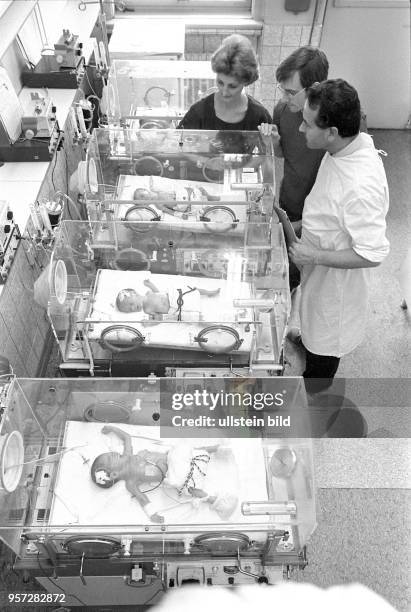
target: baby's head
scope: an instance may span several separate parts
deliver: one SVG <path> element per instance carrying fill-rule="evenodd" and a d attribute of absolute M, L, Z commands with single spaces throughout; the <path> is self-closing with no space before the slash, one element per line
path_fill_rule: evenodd
<path fill-rule="evenodd" d="M 133 199 L 136 200 L 152 200 L 156 198 L 155 193 L 154 193 L 149 190 L 145 188 L 137 188 L 134 192 Z"/>
<path fill-rule="evenodd" d="M 116 301 L 116 306 L 119 311 L 127 313 L 132 312 L 138 312 L 142 311 L 143 307 L 143 296 L 139 295 L 135 290 L 131 288 L 127 288 L 120 291 L 117 296 Z"/>
<path fill-rule="evenodd" d="M 99 455 L 94 461 L 90 470 L 91 477 L 94 483 L 103 488 L 109 488 L 119 480 L 119 473 L 118 471 L 121 464 L 121 456 L 115 452 L 107 452 Z"/>

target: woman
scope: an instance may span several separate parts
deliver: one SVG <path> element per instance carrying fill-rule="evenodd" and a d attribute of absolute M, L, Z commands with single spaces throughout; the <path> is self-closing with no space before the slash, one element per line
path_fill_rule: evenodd
<path fill-rule="evenodd" d="M 261 123 L 272 122 L 270 115 L 266 109 L 256 100 L 244 92 L 244 87 L 251 84 L 257 80 L 259 76 L 256 55 L 249 40 L 243 36 L 235 34 L 224 39 L 221 45 L 213 55 L 211 59 L 211 68 L 217 74 L 216 81 L 218 90 L 194 104 L 190 108 L 179 124 L 178 129 L 231 130 L 256 130 Z"/>

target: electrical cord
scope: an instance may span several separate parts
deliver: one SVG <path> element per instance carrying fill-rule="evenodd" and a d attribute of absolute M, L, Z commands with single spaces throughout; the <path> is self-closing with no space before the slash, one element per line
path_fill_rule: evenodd
<path fill-rule="evenodd" d="M 79 208 L 71 197 L 67 195 L 63 192 L 59 190 L 58 189 L 55 193 L 55 195 L 59 198 L 65 198 L 69 204 L 71 204 L 74 208 L 78 217 L 78 220 L 83 221 Z M 68 206 L 68 211 L 70 215 L 70 219 L 72 219 L 71 211 L 70 210 Z"/>
<path fill-rule="evenodd" d="M 51 181 L 54 191 L 56 188 L 54 182 L 54 173 L 56 168 L 57 160 L 57 155 L 58 151 L 56 149 L 55 155 L 54 164 L 51 176 Z"/>
<path fill-rule="evenodd" d="M 87 68 L 92 66 L 86 65 L 84 65 L 85 71 L 85 73 L 86 79 L 91 90 L 95 97 L 98 98 L 97 94 L 92 86 L 89 78 L 87 72 Z M 87 98 L 88 100 L 88 97 Z"/>

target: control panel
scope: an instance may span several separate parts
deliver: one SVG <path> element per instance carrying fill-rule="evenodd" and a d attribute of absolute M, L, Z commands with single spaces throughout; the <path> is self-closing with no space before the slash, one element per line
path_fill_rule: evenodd
<path fill-rule="evenodd" d="M 0 284 L 4 284 L 8 277 L 20 239 L 20 234 L 18 226 L 14 221 L 14 216 L 6 201 L 0 201 Z"/>

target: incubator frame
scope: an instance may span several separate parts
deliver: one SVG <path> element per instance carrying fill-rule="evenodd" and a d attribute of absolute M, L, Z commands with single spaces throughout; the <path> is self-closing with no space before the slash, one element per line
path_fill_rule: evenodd
<path fill-rule="evenodd" d="M 155 561 L 160 569 L 154 575 L 172 580 L 183 567 L 201 568 L 205 576 L 212 576 L 215 583 L 227 583 L 227 574 L 222 567 L 232 567 L 232 574 L 240 574 L 244 563 L 249 566 L 248 574 L 253 580 L 260 578 L 270 582 L 274 573 L 292 567 L 297 569 L 305 566 L 305 547 L 316 524 L 312 449 L 310 440 L 273 438 L 268 435 L 254 441 L 223 439 L 223 443 L 246 470 L 238 472 L 240 496 L 234 519 L 219 518 L 211 508 L 210 519 L 199 523 L 194 505 L 189 518 L 173 508 L 163 524 L 152 523 L 147 517 L 124 523 L 117 513 L 109 515 L 114 502 L 113 491 L 100 489 L 92 483 L 89 472 L 94 457 L 109 443 L 103 429 L 106 424 L 114 423 L 117 428 L 135 433 L 142 448 L 161 442 L 173 446 L 187 441 L 158 438 L 161 393 L 166 389 L 159 379 L 68 378 L 64 379 L 13 379 L 2 388 L 1 405 L 4 413 L 0 431 L 0 444 L 13 433 L 23 440 L 23 455 L 12 460 L 21 462 L 20 475 L 12 490 L 0 489 L 0 538 L 17 554 L 16 569 L 33 572 L 36 577 L 44 575 L 44 567 L 56 577 L 76 576 L 85 581 L 87 559 L 95 559 L 97 575 L 127 574 L 136 562 L 147 569 Z M 293 400 L 287 409 L 301 414 L 307 407 L 304 385 L 301 378 L 283 378 L 282 383 Z M 288 447 L 296 459 L 291 474 L 275 475 L 270 466 L 275 452 Z M 134 516 L 143 516 L 136 503 L 117 483 L 114 487 L 120 503 L 127 498 Z M 221 385 L 228 390 L 236 388 L 232 379 L 204 379 L 204 386 Z M 78 495 L 82 487 L 95 493 L 95 509 L 83 504 L 86 493 Z M 93 416 L 93 406 L 105 406 L 104 411 Z M 252 487 L 262 499 L 241 497 L 242 493 L 253 496 Z M 191 383 L 181 378 L 182 388 Z M 248 379 L 251 385 L 256 384 L 256 379 Z M 217 573 L 211 568 L 221 566 Z M 230 470 L 225 477 L 232 479 Z M 201 443 L 192 438 L 193 445 Z"/>
<path fill-rule="evenodd" d="M 220 235 L 185 230 L 177 226 L 154 222 L 130 223 L 64 221 L 61 226 L 54 248 L 52 260 L 67 270 L 67 294 L 64 301 L 52 291 L 48 306 L 48 313 L 62 356 L 61 370 L 66 374 L 88 372 L 94 376 L 102 369 L 109 372 L 114 364 L 119 376 L 133 366 L 135 372 L 146 376 L 145 364 L 158 374 L 163 376 L 167 367 L 222 367 L 231 371 L 244 368 L 249 372 L 265 375 L 282 372 L 282 352 L 290 306 L 287 257 L 281 225 L 247 223 L 238 234 L 225 234 L 224 245 Z M 132 286 L 143 295 L 147 292 L 143 285 L 148 278 L 172 299 L 169 314 L 155 320 L 142 312 L 120 313 L 114 303 L 118 291 Z M 180 293 L 184 299 L 179 303 Z"/>

